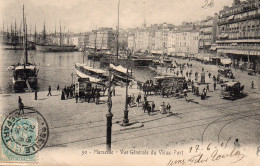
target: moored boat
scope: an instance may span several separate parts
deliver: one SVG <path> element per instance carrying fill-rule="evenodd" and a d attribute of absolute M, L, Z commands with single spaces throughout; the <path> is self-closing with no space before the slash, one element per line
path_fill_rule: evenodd
<path fill-rule="evenodd" d="M 122 65 L 116 66 L 112 64 L 110 64 L 110 69 L 113 74 L 115 81 L 121 81 L 125 83 L 128 83 L 132 81 L 133 80 L 131 76 L 129 74 L 129 70 L 127 73 L 127 69 L 121 66 Z"/>
<path fill-rule="evenodd" d="M 33 64 L 28 61 L 27 42 L 27 26 L 25 21 L 24 12 L 24 6 L 23 8 L 23 28 L 24 40 L 23 49 L 24 47 L 23 55 L 24 53 L 23 58 L 25 58 L 21 61 L 24 63 L 19 63 L 15 65 L 12 65 L 11 68 L 10 67 L 8 68 L 14 70 L 13 71 L 13 91 L 16 92 L 23 92 L 27 90 L 31 91 L 32 89 L 36 89 L 37 87 L 37 75 L 38 71 L 36 67 L 37 66 Z"/>
<path fill-rule="evenodd" d="M 36 45 L 36 49 L 37 51 L 48 52 L 71 52 L 75 51 L 76 47 L 75 45 L 51 45 L 45 44 L 47 45 L 41 44 L 43 45 Z"/>
<path fill-rule="evenodd" d="M 108 81 L 108 76 L 106 75 L 106 71 L 105 71 L 101 69 L 95 69 L 86 65 L 87 64 L 76 63 L 75 66 L 76 73 L 78 77 L 83 78 L 89 78 L 89 81 L 95 83 L 106 83 L 104 82 Z"/>

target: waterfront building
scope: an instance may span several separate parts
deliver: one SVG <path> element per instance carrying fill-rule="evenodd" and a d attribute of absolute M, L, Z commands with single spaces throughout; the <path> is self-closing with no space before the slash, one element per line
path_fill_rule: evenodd
<path fill-rule="evenodd" d="M 256 0 L 244 1 L 234 0 L 232 7 L 225 6 L 224 9 L 219 12 L 218 22 L 217 45 L 217 51 L 219 55 L 227 56 L 232 59 L 232 63 L 233 67 L 245 69 L 252 69 L 260 73 L 260 1 Z"/>
<path fill-rule="evenodd" d="M 135 34 L 130 34 L 132 35 L 128 35 L 127 42 L 128 46 L 127 46 L 129 50 L 135 50 Z"/>
<path fill-rule="evenodd" d="M 199 43 L 199 52 L 203 53 L 207 53 L 216 51 L 216 47 L 214 47 L 215 42 L 216 42 L 217 24 L 217 15 L 216 13 L 213 17 L 209 16 L 205 19 L 203 20 L 201 20 L 200 26 Z"/>
<path fill-rule="evenodd" d="M 175 53 L 176 51 L 176 41 L 177 37 L 176 28 L 175 30 L 169 31 L 167 46 L 167 54 L 171 55 Z"/>
<path fill-rule="evenodd" d="M 144 52 L 148 50 L 149 50 L 149 32 L 150 34 L 149 30 L 145 29 L 139 29 L 141 30 L 137 30 L 135 34 L 135 51 L 139 51 Z"/>
<path fill-rule="evenodd" d="M 114 33 L 115 33 L 112 28 L 109 28 L 105 27 L 103 28 L 99 28 L 98 30 L 94 30 L 90 33 L 89 38 L 89 43 L 87 47 L 92 48 L 94 49 L 95 47 L 99 50 L 103 50 L 110 49 L 113 47 L 114 43 L 113 44 L 115 36 Z"/>
<path fill-rule="evenodd" d="M 90 33 L 80 33 L 78 37 L 78 47 L 79 51 L 85 51 L 87 47 L 89 44 L 89 39 Z"/>
<path fill-rule="evenodd" d="M 168 36 L 168 40 L 167 47 L 168 45 L 167 52 L 167 53 L 172 55 L 174 54 L 183 53 L 190 54 L 194 54 L 198 53 L 199 37 L 199 31 L 197 23 L 191 23 L 183 22 L 181 26 L 177 27 L 170 31 Z"/>

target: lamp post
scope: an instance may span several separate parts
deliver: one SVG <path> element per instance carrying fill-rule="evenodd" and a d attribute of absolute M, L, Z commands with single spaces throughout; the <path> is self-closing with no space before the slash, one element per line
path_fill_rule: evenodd
<path fill-rule="evenodd" d="M 111 113 L 112 105 L 111 90 L 111 77 L 112 75 L 110 70 L 109 72 L 109 82 L 108 97 L 107 103 L 108 107 L 108 113 L 106 114 L 107 120 L 107 125 L 106 146 L 108 152 L 111 152 L 111 142 L 112 126 L 112 120 L 113 114 Z"/>
<path fill-rule="evenodd" d="M 124 115 L 123 124 L 124 126 L 128 125 L 129 121 L 128 116 L 128 111 L 129 113 L 128 108 L 128 101 L 127 103 L 128 99 L 128 63 L 127 65 L 126 80 L 126 95 L 125 106 Z M 129 61 L 129 57 L 127 52 L 127 58 Z"/>
<path fill-rule="evenodd" d="M 73 78 L 74 74 L 72 72 L 71 74 L 72 80 L 72 85 L 73 83 Z"/>

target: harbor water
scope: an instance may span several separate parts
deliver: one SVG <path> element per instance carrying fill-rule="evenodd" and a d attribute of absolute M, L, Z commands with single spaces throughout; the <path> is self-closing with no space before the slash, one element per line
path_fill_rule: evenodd
<path fill-rule="evenodd" d="M 77 63 L 85 63 L 92 67 L 96 68 L 100 68 L 100 61 L 95 61 L 87 60 L 87 54 L 82 52 L 40 52 L 32 50 L 28 51 L 28 55 L 29 61 L 35 63 L 39 69 L 38 76 L 38 85 L 39 91 L 44 91 L 48 90 L 49 84 L 52 88 L 52 90 L 56 90 L 58 84 L 62 88 L 71 84 L 77 80 L 77 75 L 76 77 L 75 71 L 74 64 Z M 1 50 L 0 55 L 0 84 L 2 93 L 12 93 L 12 71 L 8 70 L 8 67 L 14 64 L 17 64 L 21 59 L 23 55 L 23 50 Z M 140 81 L 144 81 L 154 76 L 154 73 L 147 68 L 142 67 L 142 68 L 133 67 L 133 74 L 134 78 Z"/>

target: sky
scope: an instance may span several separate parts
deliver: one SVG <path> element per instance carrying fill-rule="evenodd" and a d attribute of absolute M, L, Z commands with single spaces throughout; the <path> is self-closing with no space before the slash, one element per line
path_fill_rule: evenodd
<path fill-rule="evenodd" d="M 1 25 L 0 29 L 2 30 L 3 24 L 10 26 L 16 21 L 17 23 L 17 27 L 20 27 L 22 16 L 22 7 L 24 3 L 27 20 L 28 30 L 34 32 L 35 25 L 38 32 L 43 30 L 43 25 L 45 21 L 47 32 L 55 32 L 55 26 L 58 32 L 59 28 L 61 22 L 62 31 L 82 32 L 94 30 L 99 27 L 111 27 L 115 29 L 117 25 L 118 0 L 0 0 L 0 25 Z M 120 0 L 120 28 L 129 28 L 140 27 L 143 23 L 145 18 L 147 25 L 167 22 L 175 25 L 179 25 L 184 21 L 195 21 L 204 19 L 208 16 L 212 16 L 222 10 L 225 5 L 231 6 L 233 1 L 234 0 Z M 213 5 L 209 7 L 204 7 L 207 1 L 213 1 Z"/>

